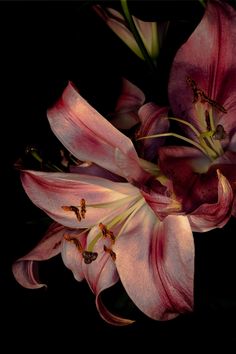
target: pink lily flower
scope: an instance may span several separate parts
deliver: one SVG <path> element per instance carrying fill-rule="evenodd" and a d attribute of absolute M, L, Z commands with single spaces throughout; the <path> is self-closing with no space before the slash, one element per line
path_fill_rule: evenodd
<path fill-rule="evenodd" d="M 139 57 L 143 60 L 145 60 L 138 44 L 135 39 L 133 34 L 128 27 L 124 17 L 121 13 L 116 10 L 112 8 L 104 8 L 99 5 L 94 5 L 93 8 L 96 12 L 105 22 L 109 27 L 129 48 Z M 160 34 L 158 39 L 158 28 L 156 22 L 151 22 L 143 21 L 139 19 L 134 16 L 132 16 L 134 22 L 138 32 L 149 55 L 152 59 L 156 59 L 158 55 L 159 49 L 159 45 L 161 45 L 166 30 L 166 26 L 160 24 Z"/>
<path fill-rule="evenodd" d="M 169 118 L 178 122 L 185 133 L 184 136 L 171 133 L 169 134 L 191 143 L 193 147 L 176 146 L 160 147 L 159 152 L 159 165 L 165 175 L 172 179 L 175 192 L 182 202 L 185 211 L 190 212 L 203 203 L 216 203 L 218 192 L 217 188 L 218 180 L 216 170 L 220 171 L 229 181 L 233 190 L 236 191 L 236 139 L 235 126 L 236 104 L 236 86 L 235 82 L 236 66 L 235 58 L 236 54 L 235 40 L 236 36 L 236 11 L 228 4 L 218 1 L 210 1 L 207 6 L 206 11 L 202 20 L 188 40 L 178 51 L 174 59 L 169 82 L 169 98 L 175 118 Z M 231 213 L 235 214 L 235 204 Z"/>
<path fill-rule="evenodd" d="M 94 292 L 98 294 L 98 290 L 113 285 L 116 271 L 128 294 L 135 303 L 145 314 L 155 319 L 170 319 L 185 311 L 191 311 L 193 304 L 193 283 L 194 249 L 192 234 L 188 219 L 182 215 L 168 216 L 161 222 L 163 214 L 167 215 L 172 211 L 177 213 L 179 206 L 172 198 L 157 192 L 164 187 L 149 173 L 153 168 L 155 174 L 156 167 L 147 161 L 143 163 L 139 158 L 130 139 L 121 133 L 88 104 L 69 83 L 58 103 L 47 113 L 52 129 L 68 150 L 80 160 L 90 161 L 114 174 L 118 175 L 128 182 L 116 182 L 99 176 L 71 173 L 56 173 L 29 171 L 22 171 L 22 183 L 28 195 L 35 204 L 42 209 L 53 219 L 67 229 L 76 229 L 83 234 L 86 232 L 86 245 L 78 237 L 81 247 L 77 247 L 78 257 L 83 258 L 83 273 L 86 279 L 97 279 L 98 265 L 105 257 L 110 260 L 102 269 L 105 285 L 89 283 Z M 63 238 L 70 244 L 76 243 L 70 235 Z M 153 209 L 148 204 L 148 198 L 154 199 L 155 194 L 159 197 L 152 201 Z M 21 277 L 25 277 L 23 266 Z M 111 244 L 106 245 L 107 239 Z M 148 191 L 152 187 L 153 193 Z"/>
<path fill-rule="evenodd" d="M 22 171 L 22 181 L 25 191 L 33 202 L 64 228 L 58 225 L 59 236 L 55 236 L 53 230 L 40 249 L 41 259 L 55 253 L 55 241 L 63 235 L 64 252 L 63 257 L 65 263 L 73 272 L 76 279 L 81 280 L 84 276 L 96 296 L 97 307 L 102 316 L 110 323 L 119 324 L 131 323 L 127 320 L 113 317 L 99 300 L 101 291 L 113 285 L 119 277 L 126 291 L 135 304 L 147 315 L 154 319 L 167 320 L 175 317 L 180 313 L 192 310 L 193 304 L 194 245 L 188 216 L 181 215 L 179 204 L 169 192 L 159 181 L 159 171 L 155 165 L 139 158 L 130 139 L 121 133 L 86 102 L 70 83 L 60 99 L 53 108 L 48 111 L 48 117 L 52 130 L 68 150 L 81 161 L 90 161 L 98 166 L 98 176 L 92 170 L 91 174 L 65 173 L 55 173 L 31 171 Z M 215 227 L 215 220 L 220 221 L 228 210 L 228 204 L 232 202 L 232 191 L 225 177 L 218 172 L 218 201 L 206 211 L 206 205 L 203 213 L 202 206 L 190 216 L 203 230 Z M 32 272 L 31 263 L 39 252 L 36 246 L 36 252 L 18 261 L 13 269 L 17 279 L 24 285 Z M 34 276 L 31 274 L 31 282 L 35 288 Z M 51 238 L 52 243 L 47 246 L 45 242 Z M 112 176 L 117 176 L 115 181 Z"/>

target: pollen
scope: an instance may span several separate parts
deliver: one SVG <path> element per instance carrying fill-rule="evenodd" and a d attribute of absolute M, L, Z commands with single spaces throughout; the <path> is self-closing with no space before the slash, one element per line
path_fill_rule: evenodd
<path fill-rule="evenodd" d="M 83 219 L 85 218 L 86 210 L 86 203 L 84 198 L 82 198 L 80 202 L 81 211 L 81 215 Z"/>
<path fill-rule="evenodd" d="M 218 103 L 207 95 L 203 90 L 199 88 L 194 80 L 187 76 L 186 81 L 191 88 L 192 89 L 194 98 L 193 99 L 193 103 L 195 103 L 200 100 L 203 103 L 207 102 L 210 105 L 219 111 L 220 111 L 223 113 L 227 113 L 227 111 L 222 105 Z"/>
<path fill-rule="evenodd" d="M 109 239 L 113 242 L 111 243 L 115 243 L 115 237 L 113 232 L 107 229 L 107 228 L 104 224 L 100 223 L 99 222 L 99 227 L 101 231 L 104 238 L 111 238 Z"/>
<path fill-rule="evenodd" d="M 110 248 L 108 248 L 105 244 L 104 246 L 104 250 L 105 252 L 110 254 L 111 257 L 114 262 L 116 261 L 116 253 Z"/>
<path fill-rule="evenodd" d="M 213 135 L 213 138 L 216 140 L 223 140 L 227 137 L 227 133 L 225 132 L 224 127 L 220 124 L 218 125 L 217 125 L 216 129 Z"/>
<path fill-rule="evenodd" d="M 80 241 L 76 238 L 69 236 L 71 235 L 65 234 L 64 233 L 64 238 L 65 240 L 74 244 L 75 244 L 76 247 L 81 254 L 83 251 L 82 245 L 81 245 Z"/>
<path fill-rule="evenodd" d="M 62 209 L 66 211 L 70 211 L 74 212 L 74 215 L 75 213 L 77 219 L 80 223 L 81 219 L 81 217 L 80 212 L 78 207 L 74 206 L 62 206 Z"/>
<path fill-rule="evenodd" d="M 79 223 L 82 219 L 86 218 L 85 217 L 86 211 L 86 202 L 84 198 L 83 197 L 80 201 L 80 207 L 76 206 L 62 206 L 62 209 L 65 211 L 70 211 L 74 212 L 75 215 Z"/>
<path fill-rule="evenodd" d="M 87 251 L 86 250 L 82 252 L 82 256 L 84 260 L 85 265 L 86 264 L 90 264 L 97 259 L 98 254 L 97 252 L 93 252 Z"/>

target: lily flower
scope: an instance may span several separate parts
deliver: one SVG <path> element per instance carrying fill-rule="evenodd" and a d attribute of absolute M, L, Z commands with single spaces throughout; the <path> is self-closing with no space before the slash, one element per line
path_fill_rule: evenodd
<path fill-rule="evenodd" d="M 236 190 L 236 127 L 235 123 L 236 107 L 236 84 L 235 80 L 236 70 L 236 47 L 235 43 L 236 33 L 236 11 L 228 4 L 218 1 L 212 1 L 208 4 L 203 18 L 191 36 L 178 51 L 174 59 L 169 82 L 169 98 L 174 116 L 169 119 L 179 123 L 185 135 L 170 132 L 159 136 L 173 136 L 191 144 L 193 146 L 176 146 L 160 147 L 159 152 L 159 165 L 165 175 L 173 181 L 173 186 L 176 194 L 180 199 L 185 211 L 191 212 L 203 203 L 215 203 L 218 193 L 217 187 L 218 181 L 216 170 L 219 170 L 229 181 L 233 190 Z"/>
<path fill-rule="evenodd" d="M 22 182 L 25 190 L 32 201 L 58 223 L 68 229 L 77 229 L 78 234 L 86 235 L 85 245 L 82 236 L 71 236 L 68 231 L 64 231 L 64 242 L 77 247 L 78 256 L 83 259 L 82 266 L 86 279 L 98 279 L 98 263 L 103 262 L 105 255 L 109 260 L 101 271 L 103 285 L 89 282 L 94 292 L 98 294 L 100 290 L 114 284 L 114 269 L 116 270 L 122 283 L 131 299 L 146 314 L 152 318 L 161 320 L 174 318 L 180 313 L 192 310 L 193 300 L 194 248 L 191 228 L 187 217 L 180 215 L 167 215 L 172 212 L 178 213 L 179 206 L 174 199 L 162 192 L 166 190 L 155 177 L 156 166 L 148 162 L 144 163 L 139 159 L 130 139 L 121 133 L 96 111 L 81 97 L 70 83 L 65 90 L 62 97 L 53 108 L 48 111 L 48 117 L 52 130 L 70 152 L 78 159 L 95 163 L 103 169 L 121 177 L 126 182 L 119 182 L 99 176 L 71 173 L 58 173 L 30 171 L 22 171 Z M 27 267 L 23 267 L 20 271 L 25 272 Z M 108 317 L 109 322 L 117 322 Z"/>
<path fill-rule="evenodd" d="M 97 176 L 91 169 L 87 174 L 29 171 L 22 171 L 22 180 L 23 186 L 30 199 L 56 222 L 64 226 L 63 240 L 66 250 L 71 249 L 63 257 L 65 263 L 73 272 L 78 281 L 84 276 L 96 295 L 98 311 L 108 322 L 116 324 L 131 323 L 127 320 L 113 317 L 99 300 L 101 291 L 113 285 L 119 277 L 127 293 L 140 310 L 153 319 L 166 320 L 176 317 L 180 313 L 193 310 L 194 246 L 189 218 L 180 212 L 181 207 L 167 188 L 159 180 L 159 170 L 153 163 L 139 158 L 130 139 L 120 132 L 85 101 L 69 82 L 60 100 L 48 112 L 48 119 L 54 133 L 69 151 L 81 161 L 90 161 L 99 167 Z M 224 176 L 218 173 L 218 201 L 206 210 L 206 205 L 203 213 L 202 206 L 191 215 L 193 221 L 203 228 L 214 228 L 216 219 L 220 222 L 228 211 L 228 204 L 233 202 L 231 188 Z M 24 285 L 24 278 L 28 278 L 28 268 L 22 265 L 21 259 L 15 269 L 16 278 Z M 22 260 L 34 260 L 28 256 Z M 61 235 L 63 229 L 59 229 Z"/>
<path fill-rule="evenodd" d="M 99 5 L 94 5 L 93 8 L 96 12 L 105 22 L 114 33 L 141 59 L 145 60 L 143 53 L 133 34 L 129 28 L 123 15 L 118 11 L 112 8 L 105 8 Z M 132 17 L 133 21 L 140 37 L 145 47 L 148 54 L 152 59 L 156 59 L 158 55 L 159 51 L 159 46 L 162 42 L 166 28 L 164 25 L 160 26 L 160 43 L 159 43 L 157 22 L 151 22 L 143 21 L 133 16 Z"/>

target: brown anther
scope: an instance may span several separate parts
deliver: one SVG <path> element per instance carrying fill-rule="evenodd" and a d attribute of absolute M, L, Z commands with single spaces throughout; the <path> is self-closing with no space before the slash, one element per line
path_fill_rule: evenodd
<path fill-rule="evenodd" d="M 101 231 L 103 236 L 106 237 L 107 235 L 108 230 L 107 229 L 105 225 L 101 223 L 99 223 L 99 227 Z"/>
<path fill-rule="evenodd" d="M 111 257 L 114 262 L 116 261 L 116 254 L 113 250 L 109 248 L 105 245 L 104 246 L 104 250 L 105 252 L 110 254 Z"/>
<path fill-rule="evenodd" d="M 79 252 L 82 253 L 83 249 L 81 244 L 79 240 L 76 238 L 69 236 L 71 235 L 65 234 L 64 233 L 64 238 L 66 241 L 74 243 Z"/>
<path fill-rule="evenodd" d="M 216 140 L 223 140 L 227 137 L 227 133 L 225 131 L 223 126 L 219 124 L 220 125 L 217 125 L 216 129 L 213 135 L 213 138 Z"/>
<path fill-rule="evenodd" d="M 205 119 L 207 127 L 207 131 L 211 131 L 211 129 L 210 118 L 209 113 L 206 109 L 205 114 Z"/>
<path fill-rule="evenodd" d="M 81 221 L 81 216 L 79 210 L 76 206 L 62 206 L 62 209 L 66 211 L 71 211 L 75 213 L 76 217 L 79 222 Z"/>
<path fill-rule="evenodd" d="M 104 238 L 108 237 L 108 239 L 109 237 L 114 245 L 115 242 L 115 237 L 113 232 L 107 229 L 107 228 L 104 224 L 100 223 L 99 222 L 99 227 L 101 231 Z"/>
<path fill-rule="evenodd" d="M 86 203 L 84 198 L 82 198 L 80 202 L 81 210 L 80 210 L 82 218 L 85 218 L 86 210 Z"/>
<path fill-rule="evenodd" d="M 114 245 L 115 242 L 115 237 L 113 232 L 112 231 L 108 231 L 108 235 Z"/>
<path fill-rule="evenodd" d="M 85 264 L 90 264 L 97 259 L 98 254 L 97 252 L 83 251 L 82 254 L 82 256 L 84 260 Z"/>
<path fill-rule="evenodd" d="M 204 103 L 205 102 L 209 103 L 212 106 L 223 113 L 227 113 L 227 110 L 221 105 L 209 97 L 207 95 L 203 90 L 199 88 L 194 80 L 187 76 L 186 81 L 191 88 L 192 89 L 194 98 L 193 99 L 193 103 L 197 102 L 199 100 Z"/>

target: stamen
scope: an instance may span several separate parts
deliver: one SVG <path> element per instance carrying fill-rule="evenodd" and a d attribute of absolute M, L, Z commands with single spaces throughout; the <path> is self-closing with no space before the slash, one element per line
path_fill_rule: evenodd
<path fill-rule="evenodd" d="M 205 150 L 202 146 L 191 139 L 187 138 L 176 133 L 168 132 L 170 133 L 166 133 L 151 135 L 147 136 L 137 139 L 140 140 L 154 138 L 165 137 L 172 136 L 180 139 L 185 141 L 190 144 L 196 147 L 209 157 L 208 153 Z"/>
<path fill-rule="evenodd" d="M 71 211 L 75 213 L 76 217 L 79 222 L 81 221 L 81 216 L 79 210 L 76 206 L 62 206 L 62 209 L 66 211 Z"/>
<path fill-rule="evenodd" d="M 111 239 L 112 243 L 115 243 L 115 237 L 113 232 L 107 229 L 107 228 L 104 224 L 100 223 L 99 222 L 99 227 L 102 233 L 103 237 L 106 237 L 104 238 L 109 237 Z"/>
<path fill-rule="evenodd" d="M 80 241 L 76 238 L 72 237 L 68 234 L 64 234 L 64 238 L 66 241 L 74 243 L 79 252 L 82 253 L 83 251 L 82 245 L 81 245 Z"/>
<path fill-rule="evenodd" d="M 81 214 L 82 218 L 85 218 L 86 210 L 86 203 L 84 198 L 82 198 L 80 202 L 81 208 Z"/>
<path fill-rule="evenodd" d="M 113 250 L 109 248 L 105 245 L 104 246 L 104 251 L 107 253 L 109 253 L 113 261 L 116 261 L 116 254 Z"/>
<path fill-rule="evenodd" d="M 216 140 L 223 140 L 227 137 L 227 133 L 225 131 L 223 126 L 219 124 L 220 125 L 217 125 L 216 129 L 213 135 L 213 138 Z"/>
<path fill-rule="evenodd" d="M 205 118 L 207 129 L 207 131 L 211 131 L 212 130 L 211 127 L 210 116 L 208 111 L 206 109 L 205 114 Z"/>
<path fill-rule="evenodd" d="M 198 88 L 198 87 L 195 81 L 189 77 L 187 77 L 186 80 L 189 85 L 192 89 L 194 97 L 193 102 L 194 103 L 198 101 L 199 99 L 203 102 L 207 102 L 208 103 L 215 108 L 223 113 L 227 113 L 227 110 L 221 105 L 206 95 L 206 94 L 202 89 Z"/>
<path fill-rule="evenodd" d="M 83 251 L 82 256 L 84 260 L 85 264 L 90 264 L 97 259 L 98 253 L 96 252 L 87 251 Z"/>

